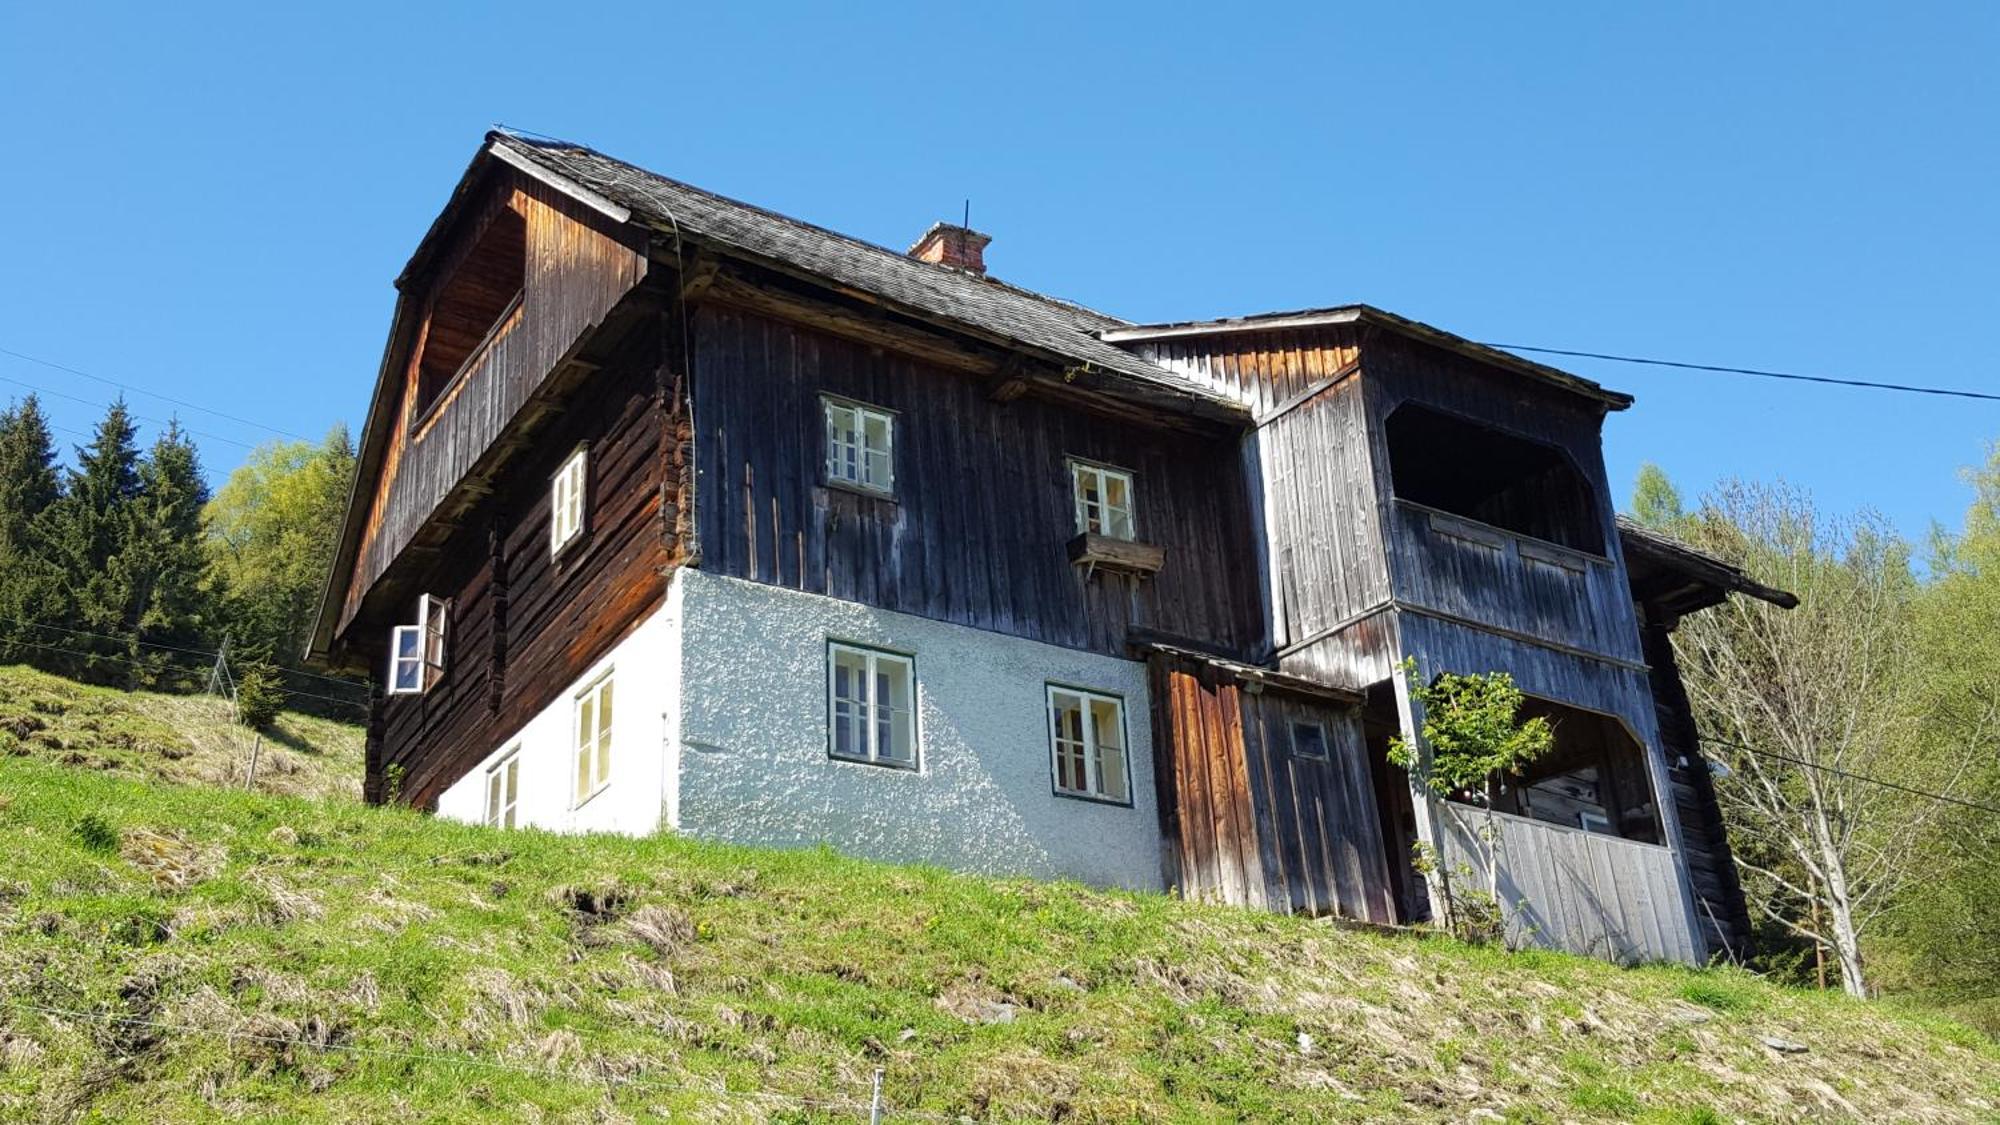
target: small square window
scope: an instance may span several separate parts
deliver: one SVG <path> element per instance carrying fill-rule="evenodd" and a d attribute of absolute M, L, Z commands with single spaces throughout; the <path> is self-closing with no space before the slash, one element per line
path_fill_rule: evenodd
<path fill-rule="evenodd" d="M 1130 803 L 1130 780 L 1125 738 L 1124 707 L 1121 698 L 1051 685 L 1047 688 L 1054 787 L 1058 793 L 1124 804 Z"/>
<path fill-rule="evenodd" d="M 608 672 L 575 698 L 574 748 L 575 774 L 575 805 L 581 805 L 608 784 L 612 760 L 613 710 L 613 680 Z"/>
<path fill-rule="evenodd" d="M 1291 725 L 1292 751 L 1296 757 L 1324 760 L 1329 757 L 1327 733 L 1323 724 L 1315 721 L 1293 721 Z"/>
<path fill-rule="evenodd" d="M 1080 461 L 1072 460 L 1070 464 L 1072 474 L 1076 525 L 1078 533 L 1102 535 L 1114 539 L 1131 540 L 1136 538 L 1133 497 L 1133 475 L 1126 471 Z"/>
<path fill-rule="evenodd" d="M 579 537 L 583 530 L 586 511 L 588 478 L 587 473 L 587 449 L 579 448 L 559 468 L 552 480 L 550 528 L 552 554 L 558 553 L 568 544 Z"/>
<path fill-rule="evenodd" d="M 914 664 L 907 656 L 832 642 L 829 646 L 829 754 L 835 758 L 913 769 L 917 764 Z"/>
<path fill-rule="evenodd" d="M 516 812 L 519 784 L 519 756 L 517 747 L 508 752 L 498 763 L 488 769 L 486 777 L 486 807 L 485 822 L 488 827 L 511 828 L 516 827 Z"/>
<path fill-rule="evenodd" d="M 826 420 L 826 477 L 829 483 L 838 482 L 887 495 L 894 493 L 893 415 L 886 411 L 827 397 L 823 400 Z"/>

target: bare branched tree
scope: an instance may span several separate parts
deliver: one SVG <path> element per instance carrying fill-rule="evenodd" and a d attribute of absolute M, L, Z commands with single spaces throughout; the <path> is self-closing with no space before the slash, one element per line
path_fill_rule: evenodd
<path fill-rule="evenodd" d="M 1950 794 L 1965 768 L 1911 753 L 1916 734 L 1909 610 L 1914 589 L 1905 546 L 1874 517 L 1837 521 L 1823 517 L 1802 494 L 1780 486 L 1725 485 L 1679 530 L 1770 582 L 1799 593 L 1802 605 L 1790 611 L 1743 597 L 1685 620 L 1676 633 L 1677 654 L 1709 755 L 1730 769 L 1716 787 L 1755 907 L 1787 930 L 1832 952 L 1845 990 L 1858 996 L 1868 993 L 1862 939 L 1896 898 L 1924 870 L 1920 842 L 1950 806 L 1906 789 Z"/>

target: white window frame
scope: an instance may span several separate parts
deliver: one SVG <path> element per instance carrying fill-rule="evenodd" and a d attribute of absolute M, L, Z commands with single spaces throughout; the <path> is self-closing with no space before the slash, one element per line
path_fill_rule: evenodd
<path fill-rule="evenodd" d="M 826 483 L 885 496 L 895 495 L 895 412 L 832 396 L 822 396 L 825 438 L 824 472 Z M 868 443 L 869 422 L 880 422 L 883 439 L 882 447 L 877 449 Z M 878 455 L 883 465 L 882 479 L 877 481 L 871 467 Z"/>
<path fill-rule="evenodd" d="M 392 695 L 421 694 L 424 690 L 425 680 L 423 656 L 423 627 L 418 625 L 404 625 L 393 628 L 389 650 L 387 693 Z M 405 684 L 400 675 L 407 666 L 412 675 L 412 682 Z"/>
<path fill-rule="evenodd" d="M 1120 696 L 1052 682 L 1045 685 L 1045 711 L 1049 744 L 1052 789 L 1058 796 L 1132 808 L 1134 802 L 1131 751 L 1125 700 Z M 1065 696 L 1077 700 L 1083 714 L 1082 733 L 1085 787 L 1078 789 L 1064 785 L 1060 756 L 1061 745 L 1065 740 L 1057 727 L 1058 696 Z M 1115 708 L 1120 744 L 1117 748 L 1122 766 L 1124 797 L 1111 796 L 1103 783 L 1097 730 L 1092 709 L 1093 703 L 1109 703 Z"/>
<path fill-rule="evenodd" d="M 489 827 L 510 829 L 516 827 L 519 790 L 520 747 L 516 745 L 505 752 L 486 772 L 485 824 Z"/>
<path fill-rule="evenodd" d="M 1331 761 L 1331 745 L 1327 728 L 1324 722 L 1313 719 L 1291 719 L 1289 723 L 1289 733 L 1294 757 L 1317 761 Z M 1318 752 L 1308 752 L 1300 748 L 1299 731 L 1304 728 L 1316 731 L 1320 748 Z"/>
<path fill-rule="evenodd" d="M 445 669 L 447 634 L 451 604 L 450 600 L 426 594 L 419 598 L 418 626 L 423 636 L 423 691 L 439 681 Z"/>
<path fill-rule="evenodd" d="M 613 769 L 615 705 L 611 724 L 604 720 L 604 697 L 611 695 L 615 704 L 614 670 L 606 670 L 573 698 L 571 774 L 574 786 L 573 807 L 579 807 L 608 787 Z M 587 739 L 583 725 L 587 704 L 593 727 Z"/>
<path fill-rule="evenodd" d="M 1072 496 L 1076 530 L 1080 534 L 1094 534 L 1123 541 L 1137 541 L 1139 532 L 1136 514 L 1136 476 L 1131 471 L 1072 457 L 1068 461 L 1071 472 Z M 1125 502 L 1123 506 L 1111 505 L 1108 500 L 1100 500 L 1095 529 L 1085 496 L 1087 481 L 1094 481 L 1099 497 L 1108 497 L 1108 482 L 1115 479 L 1123 483 Z"/>
<path fill-rule="evenodd" d="M 827 647 L 827 754 L 831 760 L 918 771 L 922 760 L 917 670 L 914 655 L 843 642 L 829 640 Z M 838 696 L 837 661 L 842 654 L 863 657 L 862 677 L 863 697 L 852 704 L 858 707 L 866 744 L 864 754 L 841 753 L 838 749 L 838 728 L 842 701 Z M 882 710 L 885 705 L 877 697 L 880 670 L 886 665 L 899 666 L 905 679 L 908 704 L 899 720 L 906 724 L 910 755 L 907 761 L 884 752 L 882 734 Z M 891 714 L 892 724 L 899 717 Z M 893 748 L 893 732 L 889 741 Z"/>
<path fill-rule="evenodd" d="M 577 449 L 563 462 L 551 479 L 551 509 L 550 514 L 551 556 L 557 555 L 582 536 L 587 517 L 588 503 L 588 449 L 586 445 Z"/>
<path fill-rule="evenodd" d="M 1578 828 L 1591 833 L 1614 836 L 1620 835 L 1606 814 L 1585 810 L 1577 811 Z"/>

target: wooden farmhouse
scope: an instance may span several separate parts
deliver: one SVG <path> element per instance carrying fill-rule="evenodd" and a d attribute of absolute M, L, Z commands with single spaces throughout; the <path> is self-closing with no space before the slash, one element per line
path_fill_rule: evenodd
<path fill-rule="evenodd" d="M 1616 520 L 1601 453 L 1601 422 L 1632 399 L 1581 378 L 1364 305 L 1176 324 L 1136 325 L 988 277 L 983 233 L 939 223 L 901 254 L 669 180 L 588 148 L 491 133 L 403 272 L 334 569 L 311 644 L 317 659 L 373 673 L 365 793 L 466 820 L 565 831 L 661 832 L 768 845 L 820 844 L 883 859 L 1054 877 L 1390 924 L 1429 916 L 1413 843 L 1475 868 L 1492 849 L 1520 937 L 1614 958 L 1696 960 L 1743 951 L 1749 923 L 1668 638 L 1678 619 L 1732 595 L 1791 601 L 1723 563 Z M 1529 775 L 1492 784 L 1493 824 L 1416 792 L 1385 751 L 1421 721 L 1396 667 L 1408 657 L 1421 673 L 1508 671 L 1554 725 L 1556 749 Z"/>

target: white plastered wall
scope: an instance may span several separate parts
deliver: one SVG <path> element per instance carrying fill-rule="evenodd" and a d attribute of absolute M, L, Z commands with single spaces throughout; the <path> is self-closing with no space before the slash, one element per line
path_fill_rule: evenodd
<path fill-rule="evenodd" d="M 924 862 L 974 872 L 1074 878 L 1101 885 L 1157 890 L 1162 884 L 1145 665 L 761 584 L 685 570 L 675 577 L 681 633 L 680 779 L 675 825 L 693 835 L 753 844 L 799 846 L 827 843 L 843 852 L 898 862 Z M 832 760 L 827 753 L 827 645 L 831 639 L 913 654 L 916 667 L 920 769 L 911 771 Z M 1045 691 L 1051 681 L 1124 698 L 1132 805 L 1127 807 L 1058 796 L 1053 793 Z"/>
<path fill-rule="evenodd" d="M 679 587 L 673 588 L 665 604 L 552 702 L 438 798 L 438 815 L 478 823 L 485 819 L 487 774 L 510 753 L 518 753 L 520 762 L 516 825 L 565 832 L 610 832 L 642 836 L 672 822 L 675 728 L 679 716 L 678 653 Z M 582 802 L 577 801 L 574 747 L 575 697 L 607 673 L 613 676 L 612 761 L 609 784 Z"/>

